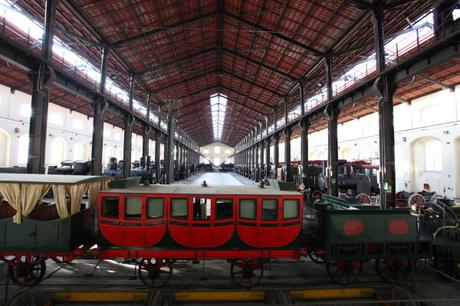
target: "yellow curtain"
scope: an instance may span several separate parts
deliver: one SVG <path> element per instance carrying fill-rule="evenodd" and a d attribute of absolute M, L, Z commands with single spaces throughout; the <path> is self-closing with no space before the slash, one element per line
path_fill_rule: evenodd
<path fill-rule="evenodd" d="M 111 180 L 107 179 L 102 181 L 102 186 L 101 190 L 106 190 L 110 188 L 108 187 L 110 182 L 110 181 Z"/>
<path fill-rule="evenodd" d="M 69 216 L 66 200 L 66 193 L 65 186 L 63 185 L 53 185 L 52 187 L 53 191 L 54 199 L 56 202 L 56 207 L 58 214 L 61 219 L 63 219 Z"/>
<path fill-rule="evenodd" d="M 51 185 L 45 184 L 22 184 L 21 189 L 21 196 L 22 216 L 28 216 L 32 211 L 35 207 L 37 203 L 41 200 L 48 191 Z"/>
<path fill-rule="evenodd" d="M 76 185 L 67 185 L 66 188 L 66 193 L 70 195 L 71 203 L 71 214 L 74 214 L 79 212 L 80 211 L 82 196 L 87 192 L 89 184 L 78 184 Z"/>
<path fill-rule="evenodd" d="M 16 210 L 16 213 L 13 218 L 13 222 L 19 224 L 21 223 L 21 213 L 20 192 L 20 184 L 17 184 L 11 183 L 9 184 L 0 184 L 0 191 L 4 197 L 7 202 Z"/>
<path fill-rule="evenodd" d="M 98 193 L 101 188 L 101 182 L 97 181 L 99 182 L 94 182 L 89 184 L 88 191 L 88 196 L 89 206 L 92 206 L 96 204 L 97 196 Z"/>

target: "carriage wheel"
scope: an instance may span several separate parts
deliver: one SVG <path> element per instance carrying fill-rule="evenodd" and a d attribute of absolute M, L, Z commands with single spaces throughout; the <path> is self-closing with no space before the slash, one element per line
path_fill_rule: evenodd
<path fill-rule="evenodd" d="M 389 260 L 385 260 L 375 259 L 375 267 L 378 274 L 382 279 L 388 282 L 395 283 L 400 283 L 406 280 L 411 271 L 411 263 L 409 260 L 399 259 Z"/>
<path fill-rule="evenodd" d="M 318 190 L 314 190 L 316 191 L 313 191 L 312 195 L 313 199 L 318 200 L 319 198 L 320 200 L 322 196 L 322 192 Z"/>
<path fill-rule="evenodd" d="M 350 198 L 344 193 L 339 193 L 339 196 L 337 196 L 341 199 L 342 199 L 346 200 Z"/>
<path fill-rule="evenodd" d="M 325 262 L 324 257 L 324 249 L 320 247 L 316 246 L 318 245 L 307 244 L 307 250 L 309 258 L 314 262 L 319 264 L 323 264 Z"/>
<path fill-rule="evenodd" d="M 409 207 L 410 207 L 419 214 L 421 214 L 426 202 L 424 198 L 424 197 L 419 194 L 412 194 L 408 199 L 408 203 Z"/>
<path fill-rule="evenodd" d="M 263 276 L 264 269 L 263 268 L 263 263 L 253 259 L 248 259 L 246 260 L 239 260 L 232 262 L 231 267 L 231 276 L 234 282 L 238 285 L 245 288 L 250 288 L 259 284 Z"/>
<path fill-rule="evenodd" d="M 356 282 L 359 278 L 362 272 L 363 264 L 361 261 L 353 260 L 341 260 L 333 262 L 326 261 L 326 268 L 328 276 L 333 280 L 338 283 L 342 285 L 348 285 Z"/>
<path fill-rule="evenodd" d="M 21 287 L 34 286 L 43 280 L 46 272 L 46 267 L 45 258 L 36 256 L 19 256 L 21 257 L 16 257 L 8 263 L 8 273 L 9 277 L 14 284 Z"/>
<path fill-rule="evenodd" d="M 143 258 L 139 264 L 138 274 L 140 279 L 146 286 L 154 288 L 159 288 L 165 286 L 172 276 L 173 270 L 172 264 L 168 261 L 164 259 L 157 260 L 153 258 L 149 259 Z"/>
<path fill-rule="evenodd" d="M 355 198 L 359 200 L 360 203 L 365 204 L 371 204 L 371 197 L 368 195 L 364 193 L 359 193 L 361 194 L 358 194 Z"/>

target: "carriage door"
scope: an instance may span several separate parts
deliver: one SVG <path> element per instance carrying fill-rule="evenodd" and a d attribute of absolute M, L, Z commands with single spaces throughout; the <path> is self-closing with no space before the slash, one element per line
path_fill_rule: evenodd
<path fill-rule="evenodd" d="M 215 234 L 212 228 L 212 202 L 211 198 L 197 196 L 193 196 L 191 205 L 192 211 L 192 218 L 190 223 L 191 229 L 191 247 L 213 247 L 215 240 Z"/>
<path fill-rule="evenodd" d="M 281 235 L 280 228 L 280 204 L 277 198 L 261 198 L 259 208 L 260 208 L 260 212 L 258 220 L 258 236 L 257 242 L 258 246 L 263 247 L 275 247 L 279 246 L 280 242 Z"/>
<path fill-rule="evenodd" d="M 122 203 L 122 211 L 123 211 L 121 224 L 120 235 L 122 240 L 123 246 L 136 247 L 142 247 L 146 246 L 145 241 L 145 236 L 144 223 L 145 217 L 143 213 L 145 205 L 145 199 L 139 195 L 130 195 L 124 197 Z"/>
<path fill-rule="evenodd" d="M 279 201 L 282 202 L 282 207 L 280 207 L 280 211 L 281 227 L 280 231 L 281 235 L 279 241 L 280 245 L 286 245 L 294 241 L 297 237 L 300 232 L 302 225 L 302 216 L 301 212 L 302 210 L 301 199 L 297 198 L 284 198 Z"/>
<path fill-rule="evenodd" d="M 191 208 L 189 204 L 190 200 L 189 198 L 184 196 L 180 198 L 170 198 L 170 206 L 169 226 L 168 226 L 171 237 L 179 244 L 183 246 L 190 247 L 191 235 L 190 218 L 193 214 Z"/>
<path fill-rule="evenodd" d="M 163 238 L 166 231 L 166 224 L 165 199 L 162 197 L 157 197 L 153 198 L 146 198 L 146 209 L 145 232 L 145 242 L 146 246 L 152 246 L 159 242 Z"/>

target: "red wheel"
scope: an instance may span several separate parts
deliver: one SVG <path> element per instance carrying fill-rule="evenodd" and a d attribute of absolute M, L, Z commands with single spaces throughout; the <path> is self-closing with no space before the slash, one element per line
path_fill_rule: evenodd
<path fill-rule="evenodd" d="M 316 199 L 321 199 L 322 195 L 322 192 L 318 190 L 314 190 L 316 191 L 313 191 L 312 195 L 313 199 L 318 200 Z"/>
<path fill-rule="evenodd" d="M 360 203 L 365 204 L 371 204 L 371 197 L 368 195 L 364 193 L 359 193 L 361 194 L 358 194 L 355 198 L 359 200 Z"/>
<path fill-rule="evenodd" d="M 140 279 L 146 286 L 154 288 L 159 288 L 165 286 L 172 276 L 173 270 L 171 262 L 164 259 L 157 260 L 152 258 L 150 259 L 143 258 L 139 264 L 138 274 Z"/>
<path fill-rule="evenodd" d="M 419 194 L 413 194 L 409 197 L 408 202 L 408 204 L 412 209 L 418 213 L 421 213 L 422 208 L 424 207 L 426 202 L 425 201 L 424 197 Z"/>
<path fill-rule="evenodd" d="M 344 193 L 339 193 L 339 198 L 341 199 L 345 199 L 345 200 L 350 198 Z"/>
<path fill-rule="evenodd" d="M 326 261 L 326 270 L 329 277 L 336 282 L 342 285 L 348 285 L 356 282 L 359 278 L 362 272 L 363 264 L 361 261 L 353 260 L 340 260 L 335 262 Z"/>
<path fill-rule="evenodd" d="M 259 284 L 263 276 L 264 269 L 263 268 L 263 263 L 257 260 L 253 259 L 247 259 L 243 260 L 237 260 L 232 262 L 231 267 L 231 276 L 234 282 L 238 285 L 245 288 L 250 288 Z"/>
<path fill-rule="evenodd" d="M 400 283 L 406 280 L 411 271 L 411 264 L 410 260 L 401 259 L 389 260 L 384 260 L 376 259 L 375 262 L 375 267 L 378 274 L 383 280 L 393 283 Z"/>
<path fill-rule="evenodd" d="M 307 249 L 308 255 L 312 261 L 319 264 L 323 264 L 325 262 L 324 257 L 325 253 L 323 248 L 313 244 L 307 244 Z"/>
<path fill-rule="evenodd" d="M 8 273 L 9 277 L 14 284 L 21 287 L 34 286 L 41 282 L 45 275 L 46 271 L 46 267 L 45 258 L 36 256 L 19 256 L 21 257 L 16 257 L 8 263 Z"/>

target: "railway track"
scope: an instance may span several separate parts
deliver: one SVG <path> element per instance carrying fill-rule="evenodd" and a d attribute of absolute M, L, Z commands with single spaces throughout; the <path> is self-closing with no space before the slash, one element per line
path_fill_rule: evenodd
<path fill-rule="evenodd" d="M 33 288 L 19 288 L 10 284 L 8 298 L 5 302 L 5 293 L 1 299 L 6 306 L 20 305 L 15 302 L 33 293 L 49 297 L 56 293 L 63 292 L 101 292 L 114 293 L 122 291 L 145 293 L 147 289 L 135 275 L 134 270 L 134 265 L 106 262 L 101 263 L 98 269 L 84 261 L 78 261 L 73 264 L 49 264 L 50 268 L 43 282 Z M 261 283 L 251 290 L 268 292 L 281 291 L 303 290 L 307 288 L 311 290 L 340 290 L 346 288 L 331 281 L 324 271 L 324 267 L 311 262 L 297 263 L 276 262 L 268 269 Z M 183 291 L 191 290 L 196 291 L 219 291 L 226 292 L 233 290 L 242 290 L 233 284 L 228 272 L 228 263 L 222 262 L 208 263 L 205 274 L 203 274 L 201 265 L 179 262 L 175 267 L 173 277 L 163 290 L 168 291 L 174 290 Z M 387 290 L 390 285 L 379 278 L 374 272 L 372 263 L 367 263 L 360 281 L 353 285 L 357 287 L 372 288 L 379 290 Z M 429 288 L 433 284 L 435 272 L 430 272 L 422 267 L 414 272 L 404 285 L 412 290 L 419 288 Z M 0 292 L 4 293 L 6 288 L 3 281 L 0 285 Z M 91 277 L 88 272 L 96 271 Z M 303 271 L 296 265 L 303 267 Z"/>

